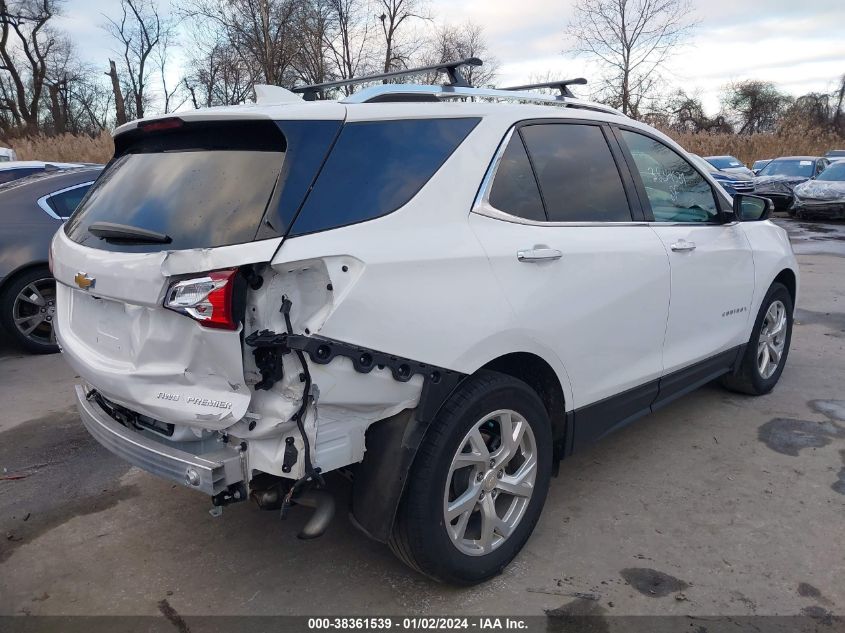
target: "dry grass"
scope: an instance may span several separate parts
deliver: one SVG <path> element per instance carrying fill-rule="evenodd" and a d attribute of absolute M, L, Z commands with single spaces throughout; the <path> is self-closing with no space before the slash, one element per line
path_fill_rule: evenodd
<path fill-rule="evenodd" d="M 794 129 L 776 134 L 756 134 L 745 136 L 732 134 L 684 133 L 666 132 L 687 150 L 703 156 L 730 154 L 750 166 L 755 160 L 792 155 L 822 155 L 830 149 L 845 147 L 845 140 L 834 133 Z M 48 137 L 43 135 L 14 139 L 11 144 L 21 160 L 46 160 L 70 162 L 89 162 L 106 163 L 113 155 L 113 143 L 110 133 L 103 133 L 97 137 L 79 136 L 68 134 L 55 137 Z"/>
<path fill-rule="evenodd" d="M 777 134 L 763 134 L 741 135 L 731 134 L 685 133 L 665 132 L 687 150 L 700 156 L 731 155 L 750 166 L 756 160 L 796 155 L 820 156 L 832 149 L 840 149 L 845 147 L 845 140 L 833 133 L 816 130 L 791 129 Z"/>
<path fill-rule="evenodd" d="M 16 151 L 19 160 L 35 160 L 65 162 L 81 162 L 106 163 L 113 154 L 114 148 L 111 134 L 105 132 L 96 137 L 82 136 L 67 134 L 51 137 L 41 135 L 12 139 L 8 145 Z"/>

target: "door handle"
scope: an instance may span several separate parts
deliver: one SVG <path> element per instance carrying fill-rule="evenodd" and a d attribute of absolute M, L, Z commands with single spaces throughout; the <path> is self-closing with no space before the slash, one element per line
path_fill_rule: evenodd
<path fill-rule="evenodd" d="M 548 248 L 535 248 L 531 249 L 518 250 L 517 257 L 520 262 L 533 263 L 558 260 L 562 257 L 562 253 L 560 250 Z"/>
<path fill-rule="evenodd" d="M 681 239 L 678 242 L 671 244 L 671 250 L 678 252 L 691 251 L 696 248 L 696 243 L 692 242 Z"/>

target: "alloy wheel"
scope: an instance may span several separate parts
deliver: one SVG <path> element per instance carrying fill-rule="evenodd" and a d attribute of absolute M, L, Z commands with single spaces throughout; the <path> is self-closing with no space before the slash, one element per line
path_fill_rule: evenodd
<path fill-rule="evenodd" d="M 14 325 L 23 336 L 35 343 L 43 345 L 56 345 L 54 322 L 56 315 L 56 293 L 55 280 L 49 277 L 32 281 L 19 292 L 15 298 L 12 308 L 12 316 Z"/>
<path fill-rule="evenodd" d="M 783 302 L 775 299 L 769 307 L 766 313 L 759 333 L 757 349 L 757 367 L 762 379 L 768 379 L 776 372 L 781 361 L 785 346 L 787 330 L 787 315 L 786 308 Z"/>
<path fill-rule="evenodd" d="M 475 556 L 485 555 L 501 546 L 513 533 L 524 515 L 532 497 L 537 470 L 537 448 L 533 431 L 525 418 L 514 410 L 498 410 L 486 416 L 473 425 L 460 444 L 451 463 L 444 493 L 443 508 L 446 530 L 453 544 L 462 553 Z"/>

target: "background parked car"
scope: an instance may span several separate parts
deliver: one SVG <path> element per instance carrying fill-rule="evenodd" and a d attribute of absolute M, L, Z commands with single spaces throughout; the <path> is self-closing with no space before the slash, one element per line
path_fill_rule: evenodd
<path fill-rule="evenodd" d="M 737 173 L 747 178 L 751 178 L 755 175 L 750 169 L 735 157 L 728 155 L 721 156 L 713 156 L 705 157 L 705 160 L 718 169 L 722 171 L 733 172 Z"/>
<path fill-rule="evenodd" d="M 700 168 L 710 173 L 713 178 L 721 185 L 730 196 L 734 196 L 738 193 L 748 194 L 754 192 L 754 184 L 753 180 L 734 172 L 730 172 L 719 170 L 706 160 L 699 156 L 694 154 L 689 155 Z"/>
<path fill-rule="evenodd" d="M 84 167 L 40 172 L 0 185 L 0 325 L 21 348 L 36 353 L 48 353 L 57 351 L 52 321 L 55 313 L 55 283 L 47 265 L 50 240 L 63 221 L 71 214 L 101 171 L 102 167 Z"/>
<path fill-rule="evenodd" d="M 794 199 L 791 211 L 797 217 L 806 218 L 845 219 L 845 159 L 833 163 L 814 179 L 800 184 L 794 188 Z"/>
<path fill-rule="evenodd" d="M 0 161 L 0 184 L 5 183 L 28 176 L 44 172 L 50 172 L 62 169 L 86 167 L 86 164 L 80 163 L 45 162 L 39 161 L 8 161 L 4 162 Z"/>
<path fill-rule="evenodd" d="M 4 162 L 15 161 L 17 160 L 17 156 L 15 151 L 13 149 L 0 147 L 0 163 Z"/>
<path fill-rule="evenodd" d="M 772 159 L 762 159 L 754 162 L 752 166 L 752 172 L 757 176 L 763 168 L 770 163 Z"/>
<path fill-rule="evenodd" d="M 825 153 L 825 157 L 832 162 L 845 161 L 845 149 L 841 149 L 839 150 L 831 150 Z"/>
<path fill-rule="evenodd" d="M 775 158 L 765 167 L 761 170 L 759 176 L 755 180 L 755 190 L 757 195 L 763 196 L 771 199 L 776 210 L 789 210 L 792 204 L 794 187 L 817 176 L 829 165 L 829 161 L 823 157 L 801 156 Z"/>

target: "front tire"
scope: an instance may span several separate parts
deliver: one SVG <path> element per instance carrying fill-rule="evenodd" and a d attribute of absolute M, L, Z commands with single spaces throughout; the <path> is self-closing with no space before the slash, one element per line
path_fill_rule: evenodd
<path fill-rule="evenodd" d="M 776 281 L 769 289 L 762 303 L 739 369 L 736 373 L 725 375 L 721 383 L 730 390 L 751 395 L 763 395 L 772 391 L 783 371 L 790 347 L 793 322 L 793 301 L 788 289 Z"/>
<path fill-rule="evenodd" d="M 476 584 L 499 574 L 524 546 L 540 516 L 548 488 L 552 466 L 552 439 L 549 418 L 541 399 L 527 384 L 508 375 L 485 371 L 468 378 L 447 401 L 428 430 L 415 459 L 389 542 L 392 551 L 409 566 L 436 580 L 459 585 Z"/>

